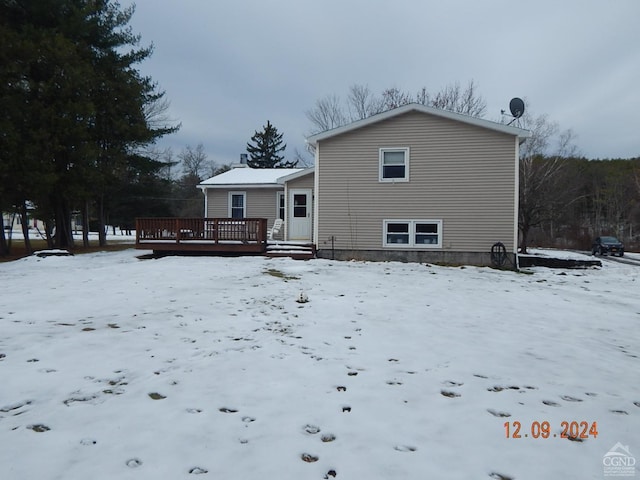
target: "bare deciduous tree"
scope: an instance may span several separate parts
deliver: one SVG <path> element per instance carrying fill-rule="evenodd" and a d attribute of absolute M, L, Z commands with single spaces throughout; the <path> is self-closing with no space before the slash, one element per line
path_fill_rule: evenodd
<path fill-rule="evenodd" d="M 313 123 L 313 131 L 318 132 L 332 129 L 343 125 L 347 123 L 347 118 L 344 114 L 340 99 L 336 94 L 332 95 L 329 95 L 324 98 L 317 101 L 313 109 L 308 110 L 306 113 L 307 118 Z"/>
<path fill-rule="evenodd" d="M 519 178 L 519 194 L 518 225 L 520 233 L 520 253 L 527 253 L 527 246 L 528 236 L 531 228 L 551 219 L 569 203 L 575 200 L 574 192 L 567 188 L 562 188 L 559 184 L 562 178 L 561 173 L 565 165 L 565 158 L 576 155 L 576 148 L 573 142 L 575 136 L 571 130 L 560 131 L 558 124 L 550 121 L 546 115 L 536 117 L 526 114 L 522 119 L 525 128 L 529 129 L 533 135 L 521 146 Z"/>
<path fill-rule="evenodd" d="M 486 103 L 483 97 L 478 95 L 476 86 L 473 80 L 468 83 L 466 88 L 462 90 L 459 83 L 450 84 L 437 93 L 427 104 L 434 107 L 459 113 L 479 117 L 485 116 L 486 108 Z"/>
<path fill-rule="evenodd" d="M 473 116 L 482 117 L 486 110 L 486 102 L 483 97 L 478 94 L 475 82 L 471 80 L 463 90 L 458 82 L 447 86 L 433 96 L 428 91 L 425 86 L 419 90 L 415 96 L 396 87 L 386 88 L 378 97 L 372 93 L 368 86 L 355 84 L 350 87 L 344 105 L 338 95 L 330 95 L 317 101 L 314 107 L 306 112 L 307 117 L 312 123 L 312 132 L 319 132 L 342 126 L 350 122 L 364 119 L 376 114 L 411 103 L 417 103 Z"/>
<path fill-rule="evenodd" d="M 207 156 L 202 143 L 200 143 L 194 148 L 187 146 L 178 156 L 179 160 L 182 162 L 183 174 L 196 177 L 202 180 L 205 172 L 211 170 L 210 162 L 208 161 Z"/>
<path fill-rule="evenodd" d="M 348 103 L 347 108 L 349 112 L 349 120 L 352 121 L 364 119 L 376 114 L 384 110 L 381 99 L 377 99 L 371 91 L 368 86 L 355 84 L 350 87 L 347 99 Z"/>

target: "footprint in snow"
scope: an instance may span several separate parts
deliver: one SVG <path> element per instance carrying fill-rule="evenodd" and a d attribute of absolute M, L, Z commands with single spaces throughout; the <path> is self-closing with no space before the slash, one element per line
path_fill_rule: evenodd
<path fill-rule="evenodd" d="M 441 395 L 442 395 L 449 398 L 453 398 L 460 397 L 461 395 L 461 394 L 454 392 L 443 390 L 441 390 Z"/>
<path fill-rule="evenodd" d="M 42 433 L 50 430 L 50 427 L 47 426 L 42 424 L 36 424 L 34 425 L 28 425 L 26 428 L 38 433 Z"/>
<path fill-rule="evenodd" d="M 308 424 L 303 427 L 304 431 L 309 434 L 316 434 L 320 432 L 321 431 L 320 427 L 314 425 Z"/>
<path fill-rule="evenodd" d="M 560 396 L 561 399 L 569 402 L 582 402 L 583 400 L 578 398 L 567 395 L 564 395 Z"/>
<path fill-rule="evenodd" d="M 0 412 L 5 413 L 11 412 L 12 411 L 17 410 L 32 403 L 29 399 L 26 401 L 8 405 L 2 408 L 0 408 Z"/>
<path fill-rule="evenodd" d="M 126 465 L 130 468 L 136 468 L 142 465 L 143 463 L 140 459 L 136 458 L 132 458 L 132 459 L 127 460 Z"/>
<path fill-rule="evenodd" d="M 414 452 L 418 449 L 416 447 L 407 445 L 398 445 L 394 446 L 394 449 L 401 452 Z"/>
<path fill-rule="evenodd" d="M 222 407 L 218 409 L 220 410 L 219 411 L 223 413 L 236 413 L 239 411 L 236 409 L 226 407 Z"/>
<path fill-rule="evenodd" d="M 489 477 L 495 480 L 514 480 L 513 477 L 512 477 L 495 472 L 493 472 L 489 474 Z"/>
<path fill-rule="evenodd" d="M 506 418 L 511 416 L 511 414 L 506 412 L 497 411 L 492 409 L 487 409 L 488 412 L 492 415 L 496 417 Z"/>
<path fill-rule="evenodd" d="M 462 382 L 448 381 L 444 381 L 443 384 L 449 387 L 458 387 L 464 385 Z"/>
<path fill-rule="evenodd" d="M 336 470 L 332 469 L 327 472 L 327 473 L 323 478 L 326 480 L 330 479 L 328 478 L 330 477 L 334 478 L 338 475 L 337 474 Z"/>
<path fill-rule="evenodd" d="M 501 386 L 497 385 L 487 389 L 488 391 L 495 392 L 500 392 L 504 390 L 510 389 L 511 390 L 520 390 L 520 387 L 513 385 L 515 386 Z"/>
<path fill-rule="evenodd" d="M 301 454 L 301 458 L 304 462 L 311 463 L 317 462 L 319 459 L 319 457 L 318 456 L 306 453 Z"/>
<path fill-rule="evenodd" d="M 89 438 L 85 438 L 80 441 L 81 446 L 82 445 L 87 446 L 91 446 L 97 444 L 97 441 L 93 439 Z"/>
<path fill-rule="evenodd" d="M 321 436 L 321 440 L 323 443 L 327 443 L 332 442 L 335 440 L 336 440 L 336 436 L 333 434 L 332 434 L 328 433 L 330 434 L 325 434 Z"/>
<path fill-rule="evenodd" d="M 553 401 L 547 400 L 543 400 L 542 403 L 549 406 L 558 407 L 561 405 Z"/>
<path fill-rule="evenodd" d="M 208 470 L 204 468 L 200 467 L 194 467 L 189 470 L 189 474 L 204 474 L 208 473 Z"/>

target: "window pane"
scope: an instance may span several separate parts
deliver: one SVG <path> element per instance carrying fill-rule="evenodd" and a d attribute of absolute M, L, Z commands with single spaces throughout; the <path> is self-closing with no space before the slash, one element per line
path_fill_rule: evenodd
<path fill-rule="evenodd" d="M 434 223 L 416 223 L 415 228 L 416 232 L 415 239 L 415 243 L 417 244 L 438 245 L 438 224 Z"/>
<path fill-rule="evenodd" d="M 420 223 L 416 224 L 416 233 L 429 233 L 438 234 L 437 229 L 438 225 L 434 223 Z"/>
<path fill-rule="evenodd" d="M 234 195 L 236 194 L 232 195 L 232 208 L 243 208 L 243 204 L 244 196 L 242 195 Z"/>
<path fill-rule="evenodd" d="M 387 226 L 387 232 L 390 233 L 408 233 L 409 231 L 409 224 L 407 223 L 388 223 Z"/>
<path fill-rule="evenodd" d="M 383 166 L 383 178 L 405 178 L 405 169 L 404 164 L 400 166 Z"/>
<path fill-rule="evenodd" d="M 283 220 L 284 220 L 285 210 L 285 200 L 283 192 L 282 194 L 279 194 L 279 218 Z"/>
<path fill-rule="evenodd" d="M 231 218 L 242 218 L 245 216 L 244 207 L 244 195 L 240 194 L 231 194 Z"/>
<path fill-rule="evenodd" d="M 306 206 L 307 200 L 307 195 L 305 194 L 295 194 L 294 197 L 294 206 Z"/>
<path fill-rule="evenodd" d="M 409 244 L 409 223 L 388 223 L 386 226 L 386 242 L 389 244 Z"/>
<path fill-rule="evenodd" d="M 386 151 L 382 153 L 384 157 L 383 160 L 384 165 L 404 165 L 405 157 L 405 151 Z"/>

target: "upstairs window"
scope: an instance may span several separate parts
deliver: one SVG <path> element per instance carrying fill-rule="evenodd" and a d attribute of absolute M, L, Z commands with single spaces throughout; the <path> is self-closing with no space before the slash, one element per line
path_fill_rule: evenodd
<path fill-rule="evenodd" d="M 379 182 L 407 182 L 409 179 L 409 148 L 381 148 L 379 152 Z"/>

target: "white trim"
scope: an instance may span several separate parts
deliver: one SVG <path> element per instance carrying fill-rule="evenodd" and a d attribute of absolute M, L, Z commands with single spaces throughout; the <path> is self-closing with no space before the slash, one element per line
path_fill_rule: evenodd
<path fill-rule="evenodd" d="M 228 218 L 233 218 L 232 213 L 232 199 L 234 195 L 241 195 L 243 198 L 243 214 L 241 218 L 247 218 L 247 203 L 246 199 L 247 199 L 246 191 L 228 191 Z"/>
<path fill-rule="evenodd" d="M 343 126 L 315 134 L 307 138 L 307 142 L 314 146 L 320 141 L 360 128 L 406 113 L 411 111 L 415 111 L 440 117 L 496 131 L 507 134 L 514 135 L 522 140 L 531 136 L 530 131 L 507 125 L 486 120 L 480 118 L 426 106 L 420 104 L 412 103 L 368 117 L 368 118 L 356 121 Z"/>
<path fill-rule="evenodd" d="M 285 190 L 281 190 L 276 192 L 276 210 L 275 219 L 281 218 L 280 217 L 280 199 L 282 196 L 283 202 L 283 211 L 284 209 L 283 216 L 285 218 L 282 218 L 283 222 L 285 221 L 286 217 L 286 194 Z"/>
<path fill-rule="evenodd" d="M 206 189 L 201 189 L 202 192 L 204 196 L 204 217 L 207 218 L 208 216 L 208 193 Z"/>
<path fill-rule="evenodd" d="M 439 219 L 383 219 L 382 246 L 386 248 L 393 248 L 434 249 L 442 249 L 443 241 L 443 220 Z M 438 243 L 434 244 L 424 244 L 415 242 L 416 232 L 416 224 L 436 224 L 438 232 Z M 392 223 L 406 223 L 408 226 L 408 243 L 387 243 L 387 225 Z"/>
<path fill-rule="evenodd" d="M 312 193 L 312 201 L 313 213 L 312 226 L 313 224 L 312 233 L 312 240 L 315 245 L 319 245 L 319 234 L 318 230 L 319 224 L 319 201 L 320 197 L 319 190 L 319 169 L 320 147 L 319 145 L 315 147 L 314 157 L 314 161 L 315 165 L 314 170 L 314 185 Z"/>
<path fill-rule="evenodd" d="M 514 181 L 515 189 L 514 196 L 515 194 L 514 203 L 514 226 L 515 224 L 514 232 L 514 236 L 513 251 L 516 255 L 516 264 L 518 260 L 517 252 L 518 254 L 518 246 L 519 224 L 519 190 L 520 192 L 519 177 L 520 165 L 519 148 L 520 146 L 518 141 L 516 138 L 515 153 L 515 179 Z"/>
<path fill-rule="evenodd" d="M 198 185 L 198 188 L 205 190 L 228 189 L 227 190 L 231 188 L 236 189 L 281 189 L 283 185 L 279 184 L 263 183 L 262 184 L 256 183 L 254 184 L 229 184 L 207 185 Z"/>
<path fill-rule="evenodd" d="M 409 167 L 410 159 L 410 147 L 383 147 L 379 149 L 379 182 L 385 183 L 408 182 L 410 177 Z M 398 178 L 386 178 L 383 176 L 384 166 L 384 154 L 388 152 L 404 152 L 404 177 Z"/>

